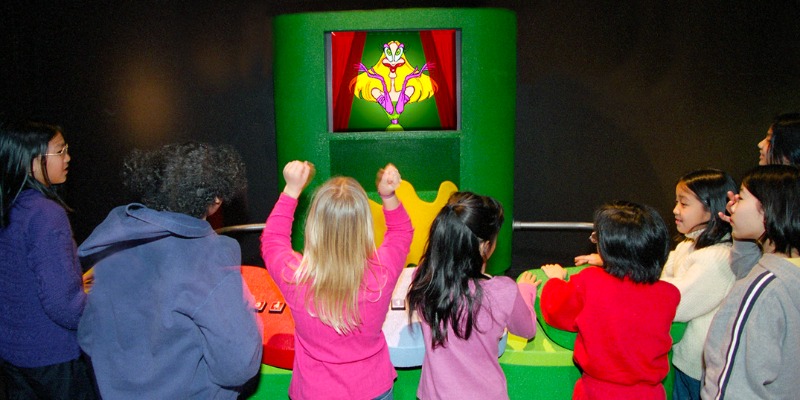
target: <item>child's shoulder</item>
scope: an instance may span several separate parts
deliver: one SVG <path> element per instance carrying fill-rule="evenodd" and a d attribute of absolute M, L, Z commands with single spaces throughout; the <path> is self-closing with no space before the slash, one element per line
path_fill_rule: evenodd
<path fill-rule="evenodd" d="M 513 293 L 517 286 L 516 282 L 511 278 L 507 276 L 492 276 L 487 279 L 479 280 L 478 282 L 482 287 L 485 291 L 494 292 L 509 292 Z"/>
<path fill-rule="evenodd" d="M 673 284 L 663 280 L 659 280 L 652 284 L 653 288 L 661 293 L 662 298 L 666 301 L 672 300 L 677 304 L 680 300 L 680 290 Z"/>
<path fill-rule="evenodd" d="M 579 278 L 577 279 L 582 279 L 600 277 L 607 277 L 617 279 L 615 278 L 601 267 L 597 266 L 590 266 L 585 268 L 584 268 L 575 274 L 574 275 L 570 274 L 570 279 Z"/>
<path fill-rule="evenodd" d="M 484 285 L 503 286 L 516 286 L 516 282 L 510 277 L 506 276 L 490 276 L 489 279 L 481 281 Z"/>
<path fill-rule="evenodd" d="M 730 241 L 724 241 L 722 242 L 714 243 L 714 244 L 704 247 L 700 249 L 695 249 L 693 253 L 704 252 L 708 253 L 713 252 L 722 252 L 729 253 L 732 247 L 733 243 Z"/>

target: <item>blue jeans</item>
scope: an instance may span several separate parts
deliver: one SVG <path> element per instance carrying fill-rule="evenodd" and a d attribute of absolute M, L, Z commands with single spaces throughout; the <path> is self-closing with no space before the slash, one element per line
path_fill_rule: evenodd
<path fill-rule="evenodd" d="M 373 399 L 374 400 L 393 400 L 393 388 L 391 388 L 386 392 L 385 392 L 382 394 Z"/>
<path fill-rule="evenodd" d="M 700 400 L 701 386 L 701 382 L 685 374 L 677 368 L 674 368 L 675 376 L 673 387 L 672 398 L 674 400 Z"/>

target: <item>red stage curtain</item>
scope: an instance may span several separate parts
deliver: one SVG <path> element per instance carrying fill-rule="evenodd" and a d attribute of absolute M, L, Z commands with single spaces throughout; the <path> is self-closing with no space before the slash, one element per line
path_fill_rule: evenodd
<path fill-rule="evenodd" d="M 438 91 L 434 94 L 442 129 L 449 130 L 456 130 L 456 100 L 456 87 L 455 30 L 432 30 L 430 31 L 420 31 L 420 37 L 427 63 L 433 63 L 434 67 L 430 69 L 429 75 L 438 84 Z"/>
<path fill-rule="evenodd" d="M 332 90 L 331 96 L 333 115 L 333 132 L 346 131 L 348 127 L 353 98 L 354 97 L 349 88 L 350 81 L 357 76 L 358 72 L 356 66 L 361 60 L 367 32 L 332 32 L 331 37 L 331 56 L 332 64 L 331 68 Z"/>

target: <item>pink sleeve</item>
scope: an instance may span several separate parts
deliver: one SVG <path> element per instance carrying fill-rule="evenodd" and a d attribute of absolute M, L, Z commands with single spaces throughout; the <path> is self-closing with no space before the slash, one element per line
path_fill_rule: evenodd
<path fill-rule="evenodd" d="M 378 256 L 382 263 L 389 268 L 390 272 L 394 278 L 397 278 L 405 265 L 405 261 L 408 255 L 414 231 L 411 221 L 401 202 L 400 206 L 393 210 L 388 210 L 384 209 L 384 213 L 387 229 L 384 239 L 378 251 Z"/>
<path fill-rule="evenodd" d="M 267 269 L 277 284 L 285 279 L 279 279 L 285 267 L 291 262 L 299 262 L 301 255 L 294 251 L 291 246 L 291 237 L 292 225 L 294 218 L 294 214 L 297 204 L 297 200 L 282 193 L 268 218 L 261 236 L 261 253 Z"/>
<path fill-rule="evenodd" d="M 529 339 L 534 337 L 536 333 L 536 315 L 534 309 L 534 304 L 536 296 L 536 287 L 528 284 L 517 284 L 518 291 L 514 301 L 515 302 L 509 320 L 508 329 L 510 333 Z"/>

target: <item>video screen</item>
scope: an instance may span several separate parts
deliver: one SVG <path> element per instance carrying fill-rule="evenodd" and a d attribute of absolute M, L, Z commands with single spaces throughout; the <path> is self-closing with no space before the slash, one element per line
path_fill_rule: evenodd
<path fill-rule="evenodd" d="M 328 124 L 329 132 L 410 131 L 460 130 L 460 31 L 456 29 L 437 29 L 431 30 L 356 31 L 333 31 L 325 34 L 327 67 Z"/>

